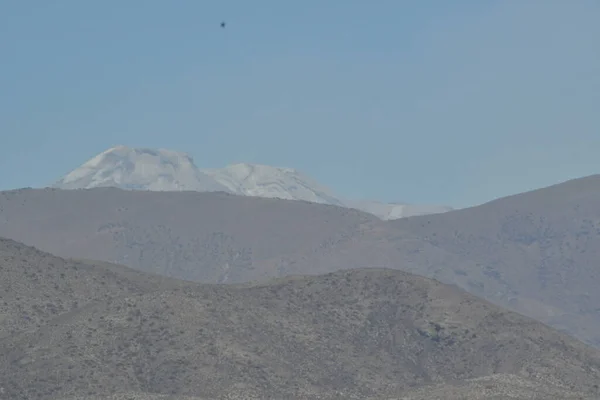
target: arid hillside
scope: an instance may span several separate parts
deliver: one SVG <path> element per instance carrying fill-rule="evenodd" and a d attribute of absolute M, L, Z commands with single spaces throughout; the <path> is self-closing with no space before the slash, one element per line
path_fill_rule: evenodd
<path fill-rule="evenodd" d="M 14 241 L 0 237 L 0 340 L 27 331 L 34 331 L 45 327 L 49 322 L 91 303 L 138 293 L 145 293 L 150 290 L 158 290 L 181 286 L 184 282 L 140 272 L 131 269 L 100 262 L 90 264 L 59 258 Z"/>
<path fill-rule="evenodd" d="M 566 390 L 589 398 L 596 393 L 600 376 L 600 352 L 531 319 L 500 308 L 452 286 L 404 272 L 384 269 L 347 270 L 319 276 L 293 276 L 256 284 L 211 285 L 182 282 L 136 272 L 120 266 L 76 264 L 2 238 L 0 250 L 1 276 L 10 276 L 15 295 L 26 297 L 30 315 L 52 303 L 57 305 L 54 312 L 40 312 L 35 324 L 19 326 L 20 302 L 9 298 L 3 312 L 11 317 L 3 320 L 4 336 L 0 341 L 0 386 L 5 397 L 16 400 L 82 398 L 122 394 L 187 396 L 208 399 L 247 398 L 326 399 L 355 398 L 388 399 L 441 384 L 453 385 L 486 376 L 494 382 L 496 374 L 512 374 L 541 392 L 559 394 Z M 75 293 L 89 292 L 88 298 L 80 296 L 76 305 L 72 302 Z M 39 279 L 31 277 L 46 270 L 52 271 Z M 107 294 L 106 285 L 118 287 Z M 498 394 L 507 386 L 496 384 Z"/>

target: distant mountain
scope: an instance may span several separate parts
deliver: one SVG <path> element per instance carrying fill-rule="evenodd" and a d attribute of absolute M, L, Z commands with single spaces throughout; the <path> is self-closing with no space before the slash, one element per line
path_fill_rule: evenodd
<path fill-rule="evenodd" d="M 498 307 L 450 285 L 400 271 L 381 269 L 357 269 L 316 276 L 298 276 L 245 285 L 201 285 L 145 274 L 116 265 L 62 259 L 10 240 L 0 238 L 0 270 L 5 279 L 1 279 L 0 331 L 6 334 L 0 339 L 0 398 L 14 400 L 145 400 L 222 399 L 356 400 L 423 399 L 466 400 L 495 399 L 532 400 L 594 399 L 600 380 L 600 351 L 587 346 L 536 321 Z"/>
<path fill-rule="evenodd" d="M 344 202 L 335 196 L 332 191 L 294 169 L 290 168 L 273 167 L 265 165 L 241 163 L 227 166 L 221 169 L 206 169 L 200 170 L 228 189 L 230 193 L 240 195 L 293 200 L 302 200 L 316 203 L 329 204 L 343 206 Z"/>
<path fill-rule="evenodd" d="M 382 219 L 393 219 L 411 216 L 450 211 L 451 207 L 398 204 L 388 204 L 372 201 L 355 201 L 343 199 L 336 195 L 330 190 L 309 177 L 294 169 L 255 164 L 242 163 L 231 165 L 218 169 L 199 169 L 188 154 L 164 149 L 131 148 L 124 146 L 116 146 L 94 157 L 53 184 L 52 187 L 62 189 L 87 189 L 99 187 L 115 187 L 128 190 L 169 191 L 197 191 L 204 192 L 223 191 L 237 195 L 298 200 L 349 207 L 366 211 Z"/>
<path fill-rule="evenodd" d="M 185 153 L 162 149 L 145 149 L 131 148 L 124 146 L 116 146 L 97 155 L 66 175 L 51 187 L 66 189 L 88 189 L 98 187 L 115 187 L 132 190 L 169 191 L 224 191 L 228 189 L 196 167 L 191 156 Z"/>

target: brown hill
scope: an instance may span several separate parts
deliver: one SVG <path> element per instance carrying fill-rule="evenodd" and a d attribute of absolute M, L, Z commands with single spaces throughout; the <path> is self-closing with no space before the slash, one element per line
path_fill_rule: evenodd
<path fill-rule="evenodd" d="M 118 262 L 139 269 L 164 275 L 210 283 L 232 283 L 293 274 L 319 274 L 347 268 L 381 267 L 400 269 L 454 284 L 495 303 L 535 318 L 600 348 L 600 276 L 597 272 L 600 252 L 600 176 L 592 176 L 491 202 L 481 206 L 442 214 L 409 218 L 390 222 L 380 221 L 370 215 L 347 209 L 302 202 L 232 196 L 221 193 L 176 193 L 136 192 L 107 189 L 72 191 L 49 190 L 20 190 L 0 193 L 0 233 L 59 255 Z"/>
<path fill-rule="evenodd" d="M 541 393 L 548 392 L 557 399 L 567 391 L 592 399 L 600 379 L 600 352 L 529 318 L 502 309 L 450 285 L 400 271 L 381 269 L 346 270 L 319 276 L 289 277 L 258 284 L 222 285 L 195 284 L 146 275 L 117 266 L 82 266 L 58 289 L 54 288 L 74 269 L 72 263 L 10 241 L 0 240 L 2 276 L 10 276 L 15 295 L 38 294 L 28 301 L 33 311 L 49 301 L 66 305 L 76 293 L 90 292 L 89 300 L 69 308 L 59 309 L 53 317 L 39 319 L 39 325 L 26 329 L 7 327 L 12 334 L 0 340 L 0 394 L 12 400 L 27 399 L 103 398 L 112 394 L 171 395 L 175 398 L 233 399 L 250 398 L 275 399 L 395 399 L 430 385 L 473 385 L 472 379 L 487 377 L 494 382 L 498 374 L 509 374 L 520 378 L 513 391 L 522 391 L 522 380 Z M 54 265 L 44 279 L 33 280 L 25 270 Z M 93 296 L 112 282 L 125 282 L 123 288 L 105 296 Z M 486 389 L 490 395 L 500 395 L 508 386 L 495 384 Z M 16 301 L 8 301 L 10 311 L 19 308 Z"/>

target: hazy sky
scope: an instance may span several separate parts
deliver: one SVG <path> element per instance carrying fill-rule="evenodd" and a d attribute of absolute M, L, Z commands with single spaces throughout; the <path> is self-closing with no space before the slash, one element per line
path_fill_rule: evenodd
<path fill-rule="evenodd" d="M 347 197 L 466 206 L 573 178 L 600 172 L 600 1 L 596 0 L 372 0 L 211 0 L 101 0 L 7 0 L 0 2 L 0 189 L 48 185 L 96 154 L 117 144 L 141 147 L 160 147 L 191 152 L 198 167 L 220 167 L 233 162 L 252 162 L 297 168 Z M 225 30 L 218 28 L 222 19 L 228 22 Z"/>

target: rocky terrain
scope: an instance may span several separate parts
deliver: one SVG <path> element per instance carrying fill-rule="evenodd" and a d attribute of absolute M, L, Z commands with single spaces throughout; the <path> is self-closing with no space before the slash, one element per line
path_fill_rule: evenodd
<path fill-rule="evenodd" d="M 546 398 L 595 398 L 600 380 L 600 352 L 527 317 L 502 309 L 453 286 L 404 272 L 385 269 L 348 270 L 317 276 L 292 276 L 261 283 L 229 285 L 194 284 L 146 274 L 115 265 L 83 263 L 62 259 L 10 240 L 0 239 L 0 273 L 9 277 L 12 291 L 5 295 L 2 325 L 4 334 L 0 341 L 0 395 L 12 400 L 59 399 L 289 399 L 421 399 L 424 391 L 433 395 L 446 385 L 453 390 L 453 398 L 480 399 L 483 392 L 491 398 L 509 398 L 507 394 L 547 393 Z M 19 318 L 25 312 L 36 321 L 22 324 Z M 461 387 L 480 388 L 464 398 Z M 25 307 L 15 298 L 25 299 Z"/>
<path fill-rule="evenodd" d="M 387 399 L 391 400 L 464 400 L 535 400 L 558 399 L 571 400 L 592 398 L 598 400 L 600 395 L 590 395 L 562 386 L 556 386 L 548 383 L 542 386 L 535 382 L 521 377 L 509 374 L 496 374 L 485 377 L 470 379 L 453 384 L 439 384 L 417 389 L 405 394 L 398 399 Z"/>
<path fill-rule="evenodd" d="M 92 302 L 138 293 L 144 293 L 151 289 L 168 289 L 172 287 L 180 287 L 183 283 L 179 281 L 144 273 L 123 267 L 100 262 L 90 264 L 59 258 L 8 239 L 0 239 L 0 320 L 0 340 L 28 331 L 34 331 L 40 329 L 57 317 L 78 309 Z"/>

